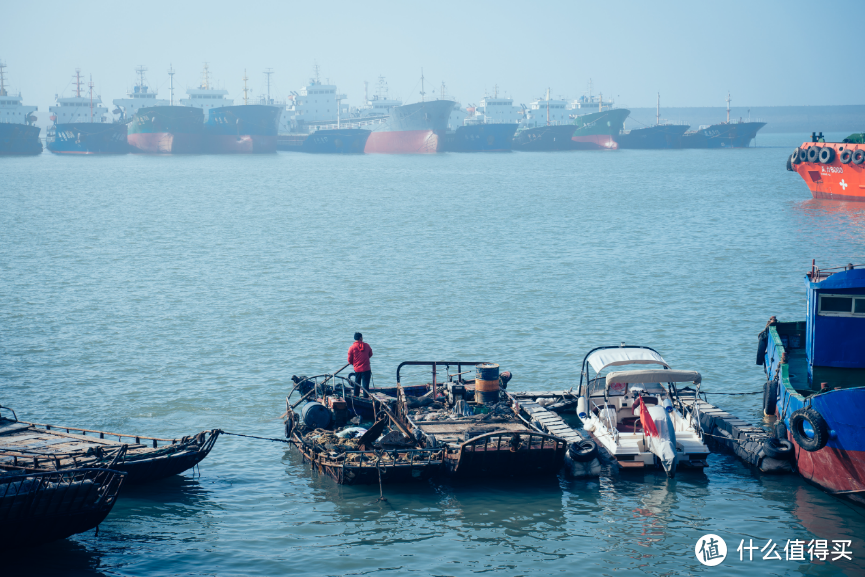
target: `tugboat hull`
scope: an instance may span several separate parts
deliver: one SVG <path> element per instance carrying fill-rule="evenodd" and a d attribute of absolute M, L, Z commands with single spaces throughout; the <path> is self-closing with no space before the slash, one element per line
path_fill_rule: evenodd
<path fill-rule="evenodd" d="M 817 199 L 865 202 L 865 159 L 856 165 L 855 160 L 862 159 L 865 154 L 865 145 L 845 143 L 818 143 L 806 142 L 794 152 L 798 159 L 791 158 L 787 169 L 797 172 L 807 185 L 813 197 Z M 818 158 L 811 162 L 807 161 L 808 152 L 812 147 L 829 148 L 833 149 L 832 158 L 828 163 L 821 163 Z M 841 162 L 842 156 L 847 151 L 851 157 L 846 164 Z M 805 160 L 801 160 L 804 155 Z"/>

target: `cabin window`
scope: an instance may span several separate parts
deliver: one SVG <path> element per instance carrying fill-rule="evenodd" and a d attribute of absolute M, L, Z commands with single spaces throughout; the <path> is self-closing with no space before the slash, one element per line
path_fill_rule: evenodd
<path fill-rule="evenodd" d="M 818 314 L 824 316 L 846 316 L 848 317 L 857 316 L 865 317 L 865 296 L 860 297 L 848 295 L 819 295 L 819 303 Z"/>

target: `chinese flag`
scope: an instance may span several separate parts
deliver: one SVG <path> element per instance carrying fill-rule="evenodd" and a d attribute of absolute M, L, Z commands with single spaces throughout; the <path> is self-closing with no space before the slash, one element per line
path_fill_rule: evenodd
<path fill-rule="evenodd" d="M 640 418 L 644 433 L 648 436 L 660 437 L 653 419 L 649 413 L 647 405 L 643 401 L 642 396 L 640 396 Z"/>

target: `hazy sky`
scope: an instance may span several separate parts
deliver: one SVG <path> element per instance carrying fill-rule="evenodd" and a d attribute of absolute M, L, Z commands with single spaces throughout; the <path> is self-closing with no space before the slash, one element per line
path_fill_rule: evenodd
<path fill-rule="evenodd" d="M 203 62 L 209 62 L 212 78 L 241 103 L 244 68 L 257 95 L 265 90 L 264 69 L 273 67 L 272 92 L 278 99 L 306 84 L 317 61 L 323 78 L 337 84 L 353 106 L 362 102 L 365 79 L 372 93 L 378 75 L 385 75 L 391 94 L 408 102 L 419 100 L 421 67 L 425 73 L 427 93 L 437 93 L 443 80 L 449 93 L 465 104 L 476 103 L 495 86 L 518 103 L 530 103 L 550 86 L 553 96 L 577 97 L 585 92 L 591 77 L 595 93 L 616 97 L 619 106 L 653 107 L 659 91 L 662 106 L 723 106 L 729 89 L 734 106 L 863 104 L 865 75 L 857 71 L 857 43 L 865 16 L 865 1 L 807 2 L 803 1 L 697 2 L 510 2 L 506 1 L 344 2 L 213 1 L 205 2 L 29 2 L 8 0 L 0 8 L 0 60 L 6 61 L 9 84 L 44 114 L 56 94 L 71 96 L 71 79 L 76 67 L 93 80 L 105 103 L 122 96 L 134 82 L 136 65 L 147 65 L 149 84 L 167 99 L 169 63 L 175 68 L 175 98 L 200 82 Z"/>

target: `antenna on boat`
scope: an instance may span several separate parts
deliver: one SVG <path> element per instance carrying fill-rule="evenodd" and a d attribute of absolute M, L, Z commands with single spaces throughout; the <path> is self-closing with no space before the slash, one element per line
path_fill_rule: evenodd
<path fill-rule="evenodd" d="M 139 76 L 139 92 L 144 92 L 146 88 L 144 84 L 144 72 L 148 69 L 142 65 L 140 65 L 135 69 Z"/>
<path fill-rule="evenodd" d="M 173 93 L 173 77 L 175 73 L 171 64 L 169 69 L 168 74 L 170 78 L 170 84 L 169 88 L 170 92 L 170 106 L 174 106 L 173 99 L 174 94 Z"/>
<path fill-rule="evenodd" d="M 209 67 L 207 62 L 205 62 L 203 72 L 203 83 L 201 88 L 206 90 L 210 89 L 209 82 Z"/>
<path fill-rule="evenodd" d="M 2 61 L 0 61 L 0 96 L 8 96 L 5 88 L 5 84 L 4 69 L 6 68 L 6 64 Z"/>
<path fill-rule="evenodd" d="M 603 100 L 603 98 L 602 91 L 599 96 L 599 112 L 602 112 Z"/>
<path fill-rule="evenodd" d="M 443 100 L 444 99 L 445 91 L 445 85 L 444 81 L 442 81 L 441 88 L 441 94 L 440 98 Z"/>
<path fill-rule="evenodd" d="M 81 88 L 80 69 L 81 68 L 77 68 L 75 69 L 76 75 L 75 74 L 76 92 L 76 97 L 80 98 L 81 97 L 80 92 Z"/>
<path fill-rule="evenodd" d="M 244 78 L 243 76 L 244 86 L 243 90 L 244 96 L 244 105 L 248 105 L 248 94 L 247 83 L 248 77 L 247 79 L 246 68 L 244 71 Z"/>
<path fill-rule="evenodd" d="M 319 75 L 320 68 L 316 61 L 314 61 L 315 84 L 320 84 Z"/>
<path fill-rule="evenodd" d="M 364 81 L 364 89 L 365 103 L 367 103 L 369 102 L 368 91 L 368 81 Z"/>
<path fill-rule="evenodd" d="M 90 96 L 90 121 L 92 124 L 93 120 L 93 89 L 94 85 L 92 81 L 92 73 L 90 76 L 89 88 Z"/>
<path fill-rule="evenodd" d="M 731 100 L 729 92 L 728 91 L 728 96 L 726 100 L 727 106 L 727 116 L 726 120 L 728 124 L 730 121 L 730 104 Z"/>
<path fill-rule="evenodd" d="M 273 69 L 271 68 L 267 68 L 264 72 L 264 73 L 267 77 L 267 105 L 272 104 L 270 94 L 270 77 L 273 73 Z"/>
<path fill-rule="evenodd" d="M 422 69 L 422 73 L 421 80 L 422 88 L 420 92 L 420 94 L 422 98 L 422 102 L 424 102 L 425 91 L 424 90 L 424 82 L 423 67 Z"/>
<path fill-rule="evenodd" d="M 657 101 L 656 124 L 656 125 L 660 125 L 660 115 L 659 111 L 660 103 L 660 95 L 658 92 Z"/>

